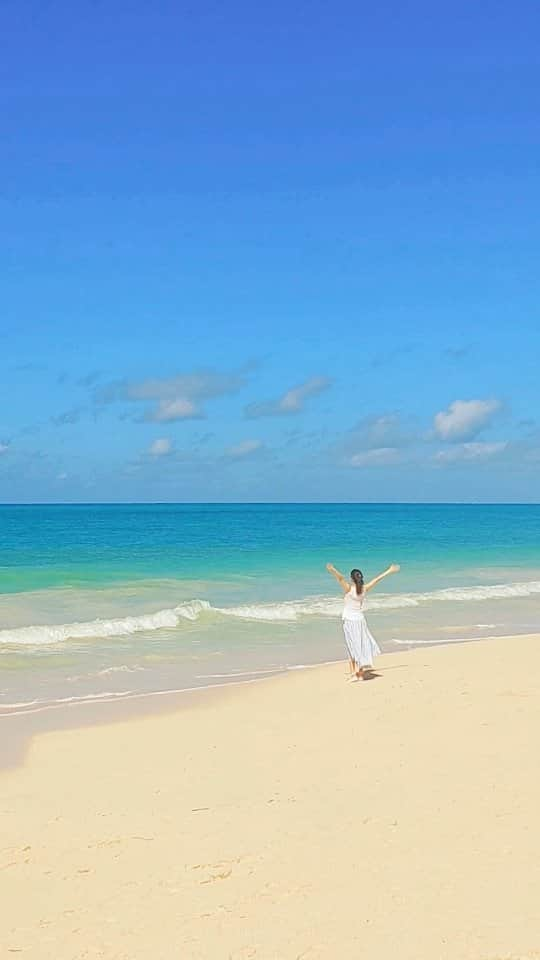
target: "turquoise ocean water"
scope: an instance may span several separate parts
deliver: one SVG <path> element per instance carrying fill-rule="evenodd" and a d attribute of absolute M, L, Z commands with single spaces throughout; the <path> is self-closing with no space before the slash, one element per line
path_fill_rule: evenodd
<path fill-rule="evenodd" d="M 110 699 L 249 679 L 343 657 L 339 588 L 324 570 L 328 560 L 347 573 L 358 565 L 369 578 L 393 561 L 402 564 L 402 573 L 387 580 L 369 596 L 368 615 L 371 629 L 385 651 L 422 643 L 437 643 L 540 630 L 540 505 L 361 505 L 311 504 L 177 505 L 0 506 L 0 715 L 50 709 L 58 703 Z"/>

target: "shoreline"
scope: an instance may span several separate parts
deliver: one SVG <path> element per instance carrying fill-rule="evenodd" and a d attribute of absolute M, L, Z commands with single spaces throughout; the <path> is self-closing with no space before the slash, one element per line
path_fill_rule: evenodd
<path fill-rule="evenodd" d="M 230 674 L 231 679 L 220 683 L 210 683 L 197 686 L 142 691 L 113 692 L 77 697 L 69 697 L 46 701 L 37 700 L 13 704 L 0 705 L 0 710 L 7 710 L 8 708 L 29 707 L 34 709 L 14 710 L 10 712 L 0 713 L 0 720 L 33 715 L 59 709 L 88 705 L 97 705 L 118 702 L 128 702 L 141 699 L 181 695 L 187 693 L 205 692 L 211 690 L 244 685 L 287 675 L 296 671 L 313 669 L 342 662 L 342 658 L 318 662 L 311 664 L 300 664 L 282 668 L 247 671 L 244 675 L 251 679 L 232 679 L 242 674 Z M 456 641 L 448 641 L 461 643 L 468 641 L 460 639 Z M 471 638 L 472 642 L 485 638 Z M 389 651 L 384 655 L 391 655 Z"/>
<path fill-rule="evenodd" d="M 0 738 L 0 771 L 22 764 L 34 738 L 51 732 L 120 723 L 141 717 L 173 713 L 204 703 L 206 697 L 214 698 L 220 691 L 223 697 L 239 688 L 282 679 L 295 673 L 321 669 L 341 663 L 346 664 L 348 660 L 344 657 L 339 659 L 292 666 L 286 669 L 254 676 L 245 680 L 240 679 L 195 687 L 131 692 L 126 694 L 104 694 L 82 699 L 70 699 L 46 702 L 34 709 L 8 713 L 0 713 L 0 731 L 7 722 L 10 736 Z M 440 642 L 397 645 L 395 650 L 383 652 L 376 660 L 407 654 L 415 650 L 425 650 L 453 645 L 457 646 L 502 640 L 514 641 L 525 635 L 513 634 L 506 637 L 478 637 Z"/>
<path fill-rule="evenodd" d="M 40 960 L 131 960 L 168 960 L 172 946 L 186 960 L 226 956 L 238 960 L 356 960 L 360 956 L 392 960 L 399 942 L 401 960 L 489 960 L 537 958 L 540 844 L 536 828 L 540 775 L 534 759 L 540 708 L 540 635 L 516 636 L 509 658 L 507 639 L 408 650 L 380 656 L 374 681 L 346 684 L 344 662 L 269 678 L 273 681 L 177 699 L 175 709 L 131 716 L 118 721 L 43 732 L 29 742 L 24 763 L 1 770 L 4 834 L 0 874 L 5 949 Z"/>
<path fill-rule="evenodd" d="M 194 706 L 204 706 L 206 698 L 233 695 L 240 688 L 282 680 L 291 675 L 347 663 L 346 657 L 340 659 L 297 665 L 276 672 L 262 671 L 249 679 L 240 679 L 200 686 L 91 696 L 85 699 L 70 699 L 46 702 L 34 709 L 0 714 L 0 731 L 8 724 L 9 735 L 0 739 L 0 772 L 22 764 L 34 738 L 56 731 L 64 731 L 120 723 L 144 717 L 182 712 Z M 390 651 L 385 651 L 377 658 L 377 662 L 418 651 L 498 641 L 514 642 L 527 637 L 536 637 L 540 644 L 540 634 L 512 634 L 507 636 L 477 637 L 452 640 L 403 644 Z"/>
<path fill-rule="evenodd" d="M 101 697 L 48 703 L 34 710 L 0 714 L 0 730 L 7 728 L 11 736 L 0 739 L 0 772 L 24 764 L 26 754 L 34 739 L 52 732 L 69 731 L 91 727 L 101 727 L 148 717 L 179 713 L 205 704 L 207 698 L 234 696 L 239 688 L 286 678 L 289 674 L 320 669 L 347 662 L 341 659 L 297 666 L 244 680 L 237 680 L 195 687 L 136 692 L 128 695 L 114 696 L 105 694 Z M 383 655 L 394 656 L 394 652 Z"/>

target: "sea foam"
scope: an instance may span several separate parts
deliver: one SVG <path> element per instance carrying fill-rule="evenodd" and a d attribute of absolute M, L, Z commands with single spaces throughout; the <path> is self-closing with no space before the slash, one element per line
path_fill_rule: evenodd
<path fill-rule="evenodd" d="M 32 646 L 56 644 L 71 640 L 80 640 L 121 637 L 141 632 L 150 632 L 162 629 L 176 629 L 184 621 L 197 621 L 200 617 L 225 618 L 272 623 L 290 623 L 306 617 L 339 617 L 342 607 L 341 598 L 319 596 L 290 601 L 255 603 L 226 607 L 213 607 L 207 600 L 197 599 L 150 614 L 112 619 L 104 619 L 55 625 L 36 625 L 0 630 L 0 645 Z M 416 607 L 435 602 L 466 602 L 529 597 L 540 593 L 540 581 L 512 583 L 441 589 L 423 593 L 381 594 L 369 598 L 368 606 L 370 610 L 387 610 Z"/>
<path fill-rule="evenodd" d="M 183 620 L 196 621 L 202 612 L 210 609 L 210 604 L 203 600 L 192 600 L 171 609 L 166 609 L 150 614 L 113 619 L 97 619 L 86 622 L 78 622 L 55 625 L 43 625 L 22 627 L 0 631 L 0 644 L 31 645 L 55 644 L 68 640 L 120 637 L 146 631 L 150 632 L 165 628 L 173 629 Z"/>

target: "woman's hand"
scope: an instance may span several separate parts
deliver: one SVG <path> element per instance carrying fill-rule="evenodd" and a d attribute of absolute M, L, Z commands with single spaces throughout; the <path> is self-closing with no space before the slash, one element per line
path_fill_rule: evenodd
<path fill-rule="evenodd" d="M 389 568 L 389 573 L 396 573 L 400 571 L 400 565 L 396 564 L 391 564 Z"/>
<path fill-rule="evenodd" d="M 327 563 L 326 566 L 327 571 L 329 572 L 333 572 L 334 570 L 334 568 L 332 564 L 331 563 Z"/>

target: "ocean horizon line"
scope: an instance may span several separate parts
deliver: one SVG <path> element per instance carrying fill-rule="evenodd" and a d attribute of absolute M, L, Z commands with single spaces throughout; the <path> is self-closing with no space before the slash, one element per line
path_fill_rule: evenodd
<path fill-rule="evenodd" d="M 405 500 L 383 500 L 308 500 L 304 501 L 288 500 L 183 500 L 104 500 L 86 501 L 80 500 L 52 501 L 0 501 L 0 508 L 25 507 L 134 506 L 347 506 L 495 506 L 540 506 L 540 501 L 522 500 Z"/>

